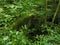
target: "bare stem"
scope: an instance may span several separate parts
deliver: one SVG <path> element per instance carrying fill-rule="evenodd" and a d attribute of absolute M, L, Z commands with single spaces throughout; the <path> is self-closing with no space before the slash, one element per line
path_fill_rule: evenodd
<path fill-rule="evenodd" d="M 59 1 L 59 2 L 55 12 L 53 17 L 52 22 L 53 23 L 55 19 L 59 9 L 60 4 L 60 0 Z"/>
<path fill-rule="evenodd" d="M 46 1 L 46 13 L 45 22 L 46 24 L 47 13 L 47 0 Z"/>

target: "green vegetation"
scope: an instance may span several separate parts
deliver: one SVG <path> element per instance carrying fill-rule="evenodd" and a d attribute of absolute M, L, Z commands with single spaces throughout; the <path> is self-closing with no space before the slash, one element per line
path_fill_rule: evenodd
<path fill-rule="evenodd" d="M 60 45 L 60 0 L 0 0 L 0 45 Z"/>

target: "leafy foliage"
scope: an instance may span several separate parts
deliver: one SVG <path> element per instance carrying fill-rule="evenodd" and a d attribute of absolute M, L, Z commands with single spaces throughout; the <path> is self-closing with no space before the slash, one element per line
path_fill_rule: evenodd
<path fill-rule="evenodd" d="M 38 1 L 34 0 L 0 0 L 0 45 L 60 45 L 60 0 L 36 0 Z"/>

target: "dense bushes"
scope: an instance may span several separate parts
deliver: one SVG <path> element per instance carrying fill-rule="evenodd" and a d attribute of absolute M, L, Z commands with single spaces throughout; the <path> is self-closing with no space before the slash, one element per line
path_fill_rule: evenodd
<path fill-rule="evenodd" d="M 0 45 L 59 45 L 60 43 L 60 0 L 36 0 L 38 1 L 34 0 L 1 0 L 0 3 Z"/>

